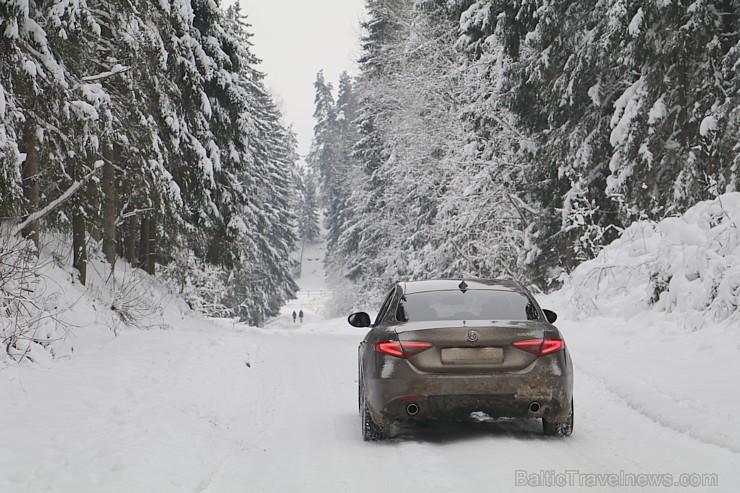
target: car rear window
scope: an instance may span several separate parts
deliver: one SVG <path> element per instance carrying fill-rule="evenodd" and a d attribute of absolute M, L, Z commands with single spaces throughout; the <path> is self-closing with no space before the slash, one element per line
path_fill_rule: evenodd
<path fill-rule="evenodd" d="M 464 292 L 459 290 L 448 291 L 434 291 L 409 294 L 402 297 L 397 308 L 396 317 L 399 322 L 431 321 L 440 320 L 485 320 L 496 321 L 501 320 L 514 321 L 535 320 L 539 318 L 535 306 L 527 295 L 517 292 L 489 290 L 469 290 Z"/>

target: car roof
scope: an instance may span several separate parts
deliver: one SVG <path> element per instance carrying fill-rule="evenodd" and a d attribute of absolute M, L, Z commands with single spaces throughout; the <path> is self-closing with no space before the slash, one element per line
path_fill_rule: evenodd
<path fill-rule="evenodd" d="M 401 282 L 399 284 L 403 290 L 404 294 L 410 294 L 422 292 L 450 290 L 460 289 L 460 284 L 464 281 L 467 285 L 466 289 L 471 290 L 491 290 L 524 292 L 525 290 L 518 282 L 504 279 L 482 279 L 459 278 L 455 279 L 442 279 Z"/>

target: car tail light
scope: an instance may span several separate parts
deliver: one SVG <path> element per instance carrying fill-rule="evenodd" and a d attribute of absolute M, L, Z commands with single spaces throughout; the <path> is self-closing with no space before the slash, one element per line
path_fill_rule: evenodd
<path fill-rule="evenodd" d="M 537 356 L 542 356 L 556 352 L 564 349 L 565 345 L 563 339 L 541 339 L 539 340 L 531 340 L 517 341 L 512 344 L 513 346 Z"/>
<path fill-rule="evenodd" d="M 374 347 L 376 351 L 400 358 L 406 358 L 420 353 L 429 349 L 433 346 L 431 343 L 411 341 L 388 341 L 384 342 L 376 343 Z"/>
<path fill-rule="evenodd" d="M 542 349 L 540 355 L 542 356 L 556 352 L 564 349 L 565 347 L 564 341 L 560 339 L 545 339 L 543 342 Z"/>

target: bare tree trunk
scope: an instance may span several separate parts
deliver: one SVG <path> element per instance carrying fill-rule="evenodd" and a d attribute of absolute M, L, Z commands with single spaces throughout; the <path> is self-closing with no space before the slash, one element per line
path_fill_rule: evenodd
<path fill-rule="evenodd" d="M 79 206 L 75 206 L 72 219 L 73 235 L 73 266 L 79 273 L 78 277 L 82 285 L 86 285 L 86 269 L 87 263 L 86 240 L 86 230 L 84 216 Z"/>
<path fill-rule="evenodd" d="M 82 285 L 86 285 L 87 255 L 86 237 L 85 204 L 85 198 L 83 194 L 79 193 L 74 195 L 71 199 L 72 207 L 72 231 L 73 253 L 73 266 L 78 272 L 78 279 Z M 79 160 L 74 160 L 71 164 L 70 169 L 74 182 L 82 183 L 86 174 L 85 165 L 87 161 Z M 93 165 L 90 169 L 94 169 Z"/>
<path fill-rule="evenodd" d="M 155 275 L 156 271 L 155 265 L 156 255 L 156 223 L 153 217 L 150 219 L 149 232 L 149 237 L 148 246 L 149 252 L 147 261 L 146 270 L 150 275 Z"/>
<path fill-rule="evenodd" d="M 113 149 L 113 144 L 107 143 L 104 147 L 103 156 L 104 160 L 102 188 L 103 198 L 103 252 L 109 264 L 114 268 L 117 254 L 116 249 L 116 230 L 117 208 L 117 193 L 115 181 L 115 170 L 114 165 L 116 158 L 116 154 Z"/>
<path fill-rule="evenodd" d="M 88 222 L 89 232 L 90 235 L 93 240 L 99 243 L 102 239 L 102 234 L 98 220 L 100 216 L 100 201 L 101 203 L 100 192 L 96 180 L 88 180 L 87 189 L 88 204 L 93 212 L 93 215 Z M 97 155 L 92 152 L 89 155 L 90 168 L 93 169 Z"/>
<path fill-rule="evenodd" d="M 149 239 L 150 235 L 150 220 L 148 215 L 144 215 L 141 220 L 140 244 L 139 253 L 139 264 L 143 269 L 148 271 L 148 267 L 150 254 L 150 243 Z"/>
<path fill-rule="evenodd" d="M 22 170 L 22 178 L 24 195 L 28 202 L 30 213 L 38 212 L 40 204 L 40 187 L 38 173 L 38 168 L 36 150 L 36 122 L 34 117 L 27 114 L 23 132 L 23 147 L 22 151 L 27 155 Z M 40 224 L 38 220 L 30 222 L 27 227 L 22 230 L 23 236 L 32 240 L 36 246 L 37 254 L 39 249 L 39 232 Z"/>
<path fill-rule="evenodd" d="M 132 266 L 136 266 L 138 262 L 137 253 L 136 242 L 138 230 L 138 219 L 136 215 L 133 215 L 128 218 L 128 231 L 126 241 L 126 258 Z"/>

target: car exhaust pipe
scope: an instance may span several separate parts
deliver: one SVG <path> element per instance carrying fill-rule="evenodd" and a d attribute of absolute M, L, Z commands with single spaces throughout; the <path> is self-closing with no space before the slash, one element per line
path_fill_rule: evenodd
<path fill-rule="evenodd" d="M 418 404 L 412 403 L 406 407 L 406 411 L 409 416 L 414 416 L 418 414 L 419 410 Z"/>
<path fill-rule="evenodd" d="M 540 411 L 541 407 L 539 403 L 535 401 L 536 402 L 532 402 L 529 406 L 529 411 L 532 413 L 537 413 Z"/>

